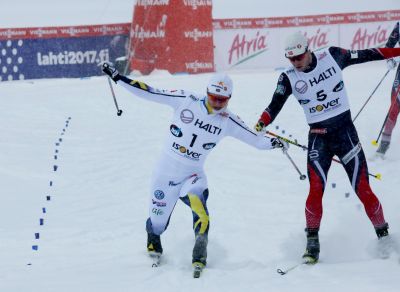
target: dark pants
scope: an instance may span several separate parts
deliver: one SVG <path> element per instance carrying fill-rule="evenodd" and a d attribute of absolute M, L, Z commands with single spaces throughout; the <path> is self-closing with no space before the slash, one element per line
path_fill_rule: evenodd
<path fill-rule="evenodd" d="M 358 137 L 357 132 L 351 120 L 350 112 L 347 112 L 339 117 L 329 121 L 311 125 L 309 134 L 308 151 L 308 174 L 310 185 L 310 189 L 306 204 L 305 212 L 307 228 L 314 229 L 319 228 L 323 212 L 322 201 L 324 190 L 326 186 L 328 172 L 332 162 L 332 158 L 336 155 L 340 159 L 352 186 L 357 195 L 363 204 L 367 215 L 375 227 L 379 227 L 385 224 L 385 221 L 382 207 L 378 199 L 371 189 L 369 182 L 367 162 Z"/>

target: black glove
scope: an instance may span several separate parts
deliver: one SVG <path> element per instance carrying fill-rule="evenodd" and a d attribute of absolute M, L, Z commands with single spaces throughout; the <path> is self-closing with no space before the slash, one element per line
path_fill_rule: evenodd
<path fill-rule="evenodd" d="M 105 62 L 104 62 L 102 66 L 102 71 L 106 74 L 115 82 L 116 82 L 121 79 L 121 77 L 118 71 L 115 67 L 113 67 L 111 63 Z"/>
<path fill-rule="evenodd" d="M 271 138 L 271 144 L 273 148 L 281 148 L 283 152 L 286 152 L 288 149 L 289 148 L 289 144 L 286 142 L 278 138 Z"/>

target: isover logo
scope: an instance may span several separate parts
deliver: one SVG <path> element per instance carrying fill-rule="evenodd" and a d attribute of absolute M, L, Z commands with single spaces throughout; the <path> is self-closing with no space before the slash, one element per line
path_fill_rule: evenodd
<path fill-rule="evenodd" d="M 185 155 L 184 156 L 189 158 L 191 159 L 198 160 L 201 155 L 201 154 L 190 150 L 185 147 L 178 144 L 179 143 L 174 142 L 172 146 L 173 148 L 177 150 L 181 153 Z"/>
<path fill-rule="evenodd" d="M 338 102 L 340 98 L 336 98 L 336 99 L 330 101 L 326 103 L 320 104 L 314 107 L 309 108 L 310 113 L 320 112 L 323 111 L 327 111 L 332 109 L 337 106 L 338 106 L 339 102 Z"/>
<path fill-rule="evenodd" d="M 170 126 L 170 130 L 172 134 L 176 137 L 182 137 L 183 135 L 183 134 L 180 128 L 173 124 Z"/>

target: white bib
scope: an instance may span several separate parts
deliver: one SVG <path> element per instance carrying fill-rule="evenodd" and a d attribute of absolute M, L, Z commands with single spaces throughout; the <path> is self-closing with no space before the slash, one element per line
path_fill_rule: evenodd
<path fill-rule="evenodd" d="M 312 71 L 307 73 L 298 71 L 292 68 L 285 72 L 289 79 L 291 84 L 293 94 L 297 99 L 304 111 L 308 124 L 311 124 L 323 121 L 336 116 L 350 109 L 349 107 L 348 96 L 343 81 L 342 71 L 327 49 L 314 53 L 317 59 L 317 65 Z"/>

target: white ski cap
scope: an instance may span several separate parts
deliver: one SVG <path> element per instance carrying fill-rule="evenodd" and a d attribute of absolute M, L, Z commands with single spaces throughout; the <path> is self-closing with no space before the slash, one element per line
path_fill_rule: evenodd
<path fill-rule="evenodd" d="M 208 84 L 207 89 L 207 93 L 228 97 L 231 97 L 233 88 L 233 83 L 231 79 L 227 74 L 223 73 L 215 73 L 211 78 Z"/>
<path fill-rule="evenodd" d="M 294 32 L 296 33 L 293 33 L 287 37 L 284 44 L 285 54 L 286 57 L 293 57 L 299 55 L 300 55 L 306 52 L 308 48 L 308 40 L 303 34 L 299 32 Z"/>

